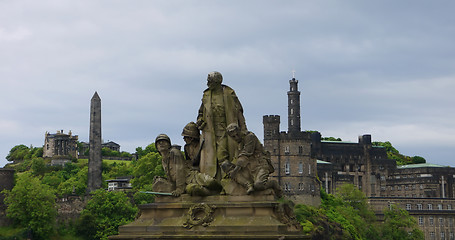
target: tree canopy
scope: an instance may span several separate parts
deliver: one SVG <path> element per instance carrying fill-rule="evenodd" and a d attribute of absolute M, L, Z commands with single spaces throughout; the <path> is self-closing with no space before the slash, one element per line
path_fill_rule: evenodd
<path fill-rule="evenodd" d="M 6 196 L 4 201 L 8 207 L 6 211 L 9 218 L 13 219 L 14 223 L 24 228 L 31 228 L 33 235 L 36 239 L 47 239 L 52 234 L 56 215 L 55 201 L 56 197 L 53 190 L 49 186 L 42 184 L 38 178 L 34 177 L 29 173 L 23 173 L 18 176 L 16 184 L 11 191 L 4 190 Z"/>
<path fill-rule="evenodd" d="M 118 227 L 133 221 L 139 209 L 133 205 L 125 193 L 114 191 L 110 192 L 100 189 L 93 192 L 91 198 L 82 212 L 77 226 L 77 230 L 79 234 L 87 239 L 96 239 L 107 240 L 107 237 L 118 233 Z"/>

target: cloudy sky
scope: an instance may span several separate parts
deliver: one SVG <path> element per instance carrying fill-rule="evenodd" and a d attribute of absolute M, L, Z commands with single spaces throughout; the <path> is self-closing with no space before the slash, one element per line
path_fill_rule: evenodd
<path fill-rule="evenodd" d="M 455 1 L 382 1 L 235 1 L 146 0 L 124 1 L 117 0 L 83 1 L 56 0 L 26 1 L 1 0 L 0 6 L 0 166 L 7 164 L 5 157 L 14 145 L 43 146 L 45 132 L 72 131 L 82 141 L 88 141 L 90 100 L 96 90 L 102 99 L 103 139 L 118 142 L 124 151 L 134 152 L 136 147 L 149 145 L 159 133 L 167 133 L 176 144 L 184 145 L 180 133 L 186 122 L 195 121 L 208 72 L 216 70 L 223 74 L 225 83 L 235 90 L 244 108 L 248 128 L 263 138 L 262 115 L 281 114 L 281 130 L 287 130 L 287 93 L 294 69 L 301 93 L 302 130 L 319 130 L 323 136 L 332 136 L 356 143 L 359 135 L 371 134 L 373 141 L 390 141 L 402 154 L 423 156 L 431 163 L 455 166 L 455 95 Z"/>

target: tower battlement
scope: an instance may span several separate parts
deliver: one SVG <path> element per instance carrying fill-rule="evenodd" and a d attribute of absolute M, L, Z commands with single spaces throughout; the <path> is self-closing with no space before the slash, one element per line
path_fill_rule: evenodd
<path fill-rule="evenodd" d="M 278 115 L 265 115 L 264 117 L 263 115 L 264 135 L 264 139 L 266 140 L 277 139 L 279 138 L 280 130 L 280 116 Z"/>

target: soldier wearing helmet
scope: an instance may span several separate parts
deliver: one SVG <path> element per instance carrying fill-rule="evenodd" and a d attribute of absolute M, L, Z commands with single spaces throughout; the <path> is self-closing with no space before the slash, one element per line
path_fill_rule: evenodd
<path fill-rule="evenodd" d="M 186 179 L 186 192 L 191 195 L 206 196 L 216 194 L 220 192 L 222 187 L 214 178 L 204 173 L 200 173 L 198 170 L 201 148 L 201 144 L 204 145 L 203 141 L 200 145 L 200 135 L 199 130 L 195 122 L 190 122 L 183 128 L 182 135 L 186 144 L 184 147 L 186 160 L 187 164 L 193 166 L 192 170 L 190 170 L 188 175 Z"/>
<path fill-rule="evenodd" d="M 261 191 L 270 188 L 274 190 L 276 196 L 280 197 L 282 196 L 282 192 L 278 184 L 275 180 L 269 179 L 269 174 L 275 171 L 270 160 L 270 153 L 264 150 L 264 147 L 254 133 L 247 131 L 241 131 L 239 127 L 235 122 L 227 126 L 227 135 L 234 140 L 239 143 L 234 162 L 236 167 L 230 165 L 228 173 L 233 180 L 246 188 L 248 195 L 255 191 Z"/>
<path fill-rule="evenodd" d="M 162 157 L 162 163 L 166 178 L 159 177 L 155 178 L 153 186 L 154 191 L 161 192 L 171 192 L 173 196 L 177 197 L 184 193 L 186 185 L 185 181 L 189 171 L 189 168 L 185 162 L 184 157 L 182 153 L 177 146 L 172 146 L 169 137 L 165 134 L 161 134 L 156 137 L 155 144 L 158 151 Z"/>
<path fill-rule="evenodd" d="M 199 130 L 195 122 L 189 122 L 184 128 L 181 135 L 182 135 L 185 142 L 186 143 L 184 147 L 185 155 L 187 161 L 191 161 L 192 164 L 195 169 L 198 169 L 199 165 L 200 157 L 200 135 Z"/>

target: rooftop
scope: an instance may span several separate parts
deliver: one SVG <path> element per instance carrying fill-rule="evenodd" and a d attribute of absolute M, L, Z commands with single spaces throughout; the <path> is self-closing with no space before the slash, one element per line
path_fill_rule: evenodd
<path fill-rule="evenodd" d="M 317 159 L 317 164 L 333 164 L 331 163 L 326 161 L 318 160 Z"/>
<path fill-rule="evenodd" d="M 420 164 L 413 164 L 397 166 L 398 169 L 416 168 L 423 168 L 427 167 L 438 168 L 447 168 L 451 166 L 445 166 L 436 164 L 426 163 L 422 163 Z"/>

